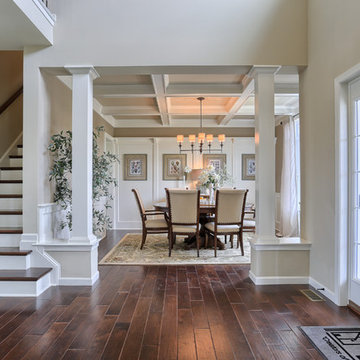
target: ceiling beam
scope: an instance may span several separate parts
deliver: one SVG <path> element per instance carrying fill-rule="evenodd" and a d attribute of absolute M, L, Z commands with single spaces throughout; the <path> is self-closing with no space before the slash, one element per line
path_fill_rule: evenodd
<path fill-rule="evenodd" d="M 242 84 L 170 84 L 166 91 L 168 96 L 179 97 L 196 97 L 200 96 L 211 97 L 237 97 L 241 96 L 242 90 Z"/>
<path fill-rule="evenodd" d="M 154 110 L 150 107 L 133 107 L 127 106 L 129 107 L 121 106 L 103 106 L 102 109 L 102 114 L 106 115 L 110 115 L 117 116 L 115 115 L 128 116 L 151 116 L 158 115 L 159 117 L 160 113 L 156 110 Z"/>
<path fill-rule="evenodd" d="M 250 95 L 254 92 L 254 80 L 247 76 L 242 80 L 243 86 L 243 91 L 239 98 L 235 101 L 229 110 L 229 113 L 221 118 L 219 120 L 218 124 L 223 126 L 228 124 L 232 118 L 236 115 L 242 106 L 246 101 Z"/>
<path fill-rule="evenodd" d="M 156 95 L 156 99 L 161 119 L 163 125 L 168 125 L 170 124 L 170 120 L 168 114 L 168 108 L 166 98 L 166 89 L 169 83 L 169 80 L 167 75 L 151 75 L 151 78 L 153 83 L 153 87 Z"/>
<path fill-rule="evenodd" d="M 154 92 L 153 86 L 151 84 L 145 85 L 147 84 L 139 85 L 122 85 L 114 84 L 100 85 L 94 84 L 94 97 L 115 98 L 120 98 L 143 97 L 155 97 L 156 95 Z"/>

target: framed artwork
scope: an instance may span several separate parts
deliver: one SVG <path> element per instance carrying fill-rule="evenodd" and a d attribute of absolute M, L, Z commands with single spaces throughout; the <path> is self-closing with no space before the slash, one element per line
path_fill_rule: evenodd
<path fill-rule="evenodd" d="M 186 154 L 163 154 L 163 180 L 180 180 L 183 178 L 184 172 L 184 168 L 186 165 Z"/>
<path fill-rule="evenodd" d="M 255 154 L 242 154 L 242 180 L 255 180 L 256 169 L 255 158 Z"/>
<path fill-rule="evenodd" d="M 203 154 L 203 168 L 205 168 L 210 165 L 212 165 L 214 168 L 217 173 L 220 169 L 224 169 L 224 168 L 226 164 L 226 154 Z"/>
<path fill-rule="evenodd" d="M 124 175 L 123 177 L 125 181 L 142 181 L 147 180 L 147 154 L 124 154 Z"/>

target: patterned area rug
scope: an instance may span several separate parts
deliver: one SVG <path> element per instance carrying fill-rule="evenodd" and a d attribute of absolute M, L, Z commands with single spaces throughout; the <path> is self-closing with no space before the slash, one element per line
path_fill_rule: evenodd
<path fill-rule="evenodd" d="M 316 326 L 305 326 L 300 328 L 317 349 L 321 352 L 325 359 L 332 360 L 360 360 L 360 327 L 356 327 L 330 326 L 326 327 Z"/>
<path fill-rule="evenodd" d="M 250 264 L 250 245 L 248 240 L 249 234 L 244 234 L 244 256 L 241 255 L 241 250 L 236 248 L 236 242 L 233 249 L 229 242 L 225 245 L 225 250 L 218 250 L 216 259 L 214 256 L 214 249 L 200 249 L 200 257 L 198 258 L 196 253 L 196 249 L 185 250 L 183 239 L 179 236 L 173 248 L 171 257 L 168 256 L 168 244 L 167 235 L 163 234 L 157 235 L 148 235 L 143 250 L 140 250 L 141 238 L 141 234 L 127 233 L 120 241 L 99 263 L 101 265 L 156 265 L 181 265 L 204 264 Z"/>

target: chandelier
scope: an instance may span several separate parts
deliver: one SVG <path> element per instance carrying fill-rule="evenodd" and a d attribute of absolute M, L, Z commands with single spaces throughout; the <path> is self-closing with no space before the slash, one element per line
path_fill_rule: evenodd
<path fill-rule="evenodd" d="M 180 153 L 185 152 L 193 152 L 198 151 L 201 155 L 205 151 L 212 152 L 210 151 L 218 152 L 218 151 L 222 152 L 225 139 L 225 134 L 218 135 L 218 140 L 220 144 L 220 149 L 212 148 L 213 134 L 205 134 L 203 131 L 203 101 L 206 99 L 203 97 L 198 97 L 197 99 L 200 103 L 200 131 L 197 138 L 199 146 L 198 148 L 195 148 L 196 138 L 196 134 L 190 134 L 188 138 L 189 140 L 191 149 L 183 149 L 184 135 L 177 135 L 177 141 L 179 148 Z M 205 149 L 205 138 L 207 143 L 207 149 Z"/>

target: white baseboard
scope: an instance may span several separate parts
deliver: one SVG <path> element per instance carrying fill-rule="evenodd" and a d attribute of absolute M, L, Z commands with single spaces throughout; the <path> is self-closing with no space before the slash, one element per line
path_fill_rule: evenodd
<path fill-rule="evenodd" d="M 327 298 L 333 302 L 337 305 L 338 305 L 336 299 L 335 293 L 331 291 L 323 285 L 314 279 L 310 277 L 309 280 L 309 285 L 311 285 L 313 287 L 323 295 Z M 325 290 L 320 290 L 320 289 L 324 289 Z"/>
<path fill-rule="evenodd" d="M 99 278 L 99 272 L 97 271 L 93 276 L 92 278 L 86 278 L 66 277 L 60 277 L 59 281 L 59 285 L 64 286 L 92 286 Z"/>
<path fill-rule="evenodd" d="M 268 276 L 258 277 L 254 275 L 252 271 L 249 271 L 249 276 L 255 285 L 280 285 L 285 284 L 283 285 L 292 284 L 308 284 L 309 282 L 309 277 L 305 276 Z"/>

